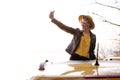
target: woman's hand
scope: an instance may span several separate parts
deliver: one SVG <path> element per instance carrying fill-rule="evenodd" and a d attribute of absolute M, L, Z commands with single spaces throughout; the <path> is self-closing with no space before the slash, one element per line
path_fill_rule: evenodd
<path fill-rule="evenodd" d="M 51 20 L 54 19 L 54 12 L 56 11 L 51 11 L 49 15 L 49 17 Z"/>

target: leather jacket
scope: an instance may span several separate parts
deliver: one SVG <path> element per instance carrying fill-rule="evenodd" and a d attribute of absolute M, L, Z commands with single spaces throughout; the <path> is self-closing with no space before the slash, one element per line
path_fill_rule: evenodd
<path fill-rule="evenodd" d="M 71 42 L 66 49 L 66 50 L 70 55 L 74 53 L 75 53 L 76 50 L 80 41 L 83 34 L 83 30 L 82 32 L 81 30 L 77 28 L 75 29 L 71 27 L 69 27 L 65 25 L 59 21 L 55 19 L 54 19 L 51 21 L 55 24 L 61 29 L 67 32 L 72 34 L 73 36 L 73 38 Z M 96 43 L 96 35 L 94 34 L 90 31 L 90 37 L 91 39 L 89 52 L 90 54 L 90 60 L 94 60 L 95 58 L 94 51 Z"/>

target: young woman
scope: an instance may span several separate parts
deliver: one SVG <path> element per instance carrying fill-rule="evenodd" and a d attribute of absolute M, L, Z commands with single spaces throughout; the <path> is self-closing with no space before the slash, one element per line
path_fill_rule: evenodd
<path fill-rule="evenodd" d="M 73 38 L 71 42 L 66 49 L 67 52 L 71 55 L 70 60 L 93 60 L 95 59 L 94 48 L 95 50 L 96 40 L 96 35 L 91 32 L 92 28 L 93 30 L 95 26 L 92 18 L 90 17 L 92 16 L 86 15 L 80 15 L 78 18 L 78 19 L 82 26 L 82 30 L 78 29 L 80 28 L 75 28 L 77 29 L 67 26 L 56 19 L 54 17 L 54 11 L 51 11 L 49 15 L 49 19 L 50 18 L 52 23 L 56 24 L 60 29 L 64 30 L 64 31 L 73 35 Z"/>

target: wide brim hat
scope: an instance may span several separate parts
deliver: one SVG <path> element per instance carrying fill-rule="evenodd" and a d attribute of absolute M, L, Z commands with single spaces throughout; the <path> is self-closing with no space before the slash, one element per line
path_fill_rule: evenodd
<path fill-rule="evenodd" d="M 86 21 L 89 21 L 91 25 L 90 28 L 90 29 L 94 29 L 95 27 L 95 25 L 91 16 L 87 15 L 80 15 L 78 18 L 79 22 L 82 23 L 82 19 L 84 19 L 84 18 L 88 20 Z"/>

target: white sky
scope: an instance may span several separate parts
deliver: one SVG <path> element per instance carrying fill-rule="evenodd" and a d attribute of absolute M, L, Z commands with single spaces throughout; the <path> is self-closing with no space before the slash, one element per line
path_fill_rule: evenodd
<path fill-rule="evenodd" d="M 17 80 L 18 75 L 18 73 L 16 77 L 13 77 L 12 73 L 13 74 L 15 75 L 15 71 L 17 74 L 17 70 L 21 69 L 21 67 L 24 71 L 23 63 L 26 68 L 27 66 L 32 64 L 35 66 L 34 64 L 40 64 L 38 63 L 40 59 L 41 58 L 47 58 L 55 53 L 61 53 L 65 53 L 64 50 L 72 39 L 71 35 L 64 32 L 51 23 L 49 17 L 48 17 L 51 10 L 55 10 L 55 17 L 67 25 L 75 27 L 79 27 L 81 28 L 79 23 L 77 19 L 80 14 L 84 14 L 91 9 L 92 9 L 90 5 L 94 4 L 94 0 L 83 0 L 83 2 L 79 0 L 1 0 L 0 3 L 0 63 L 2 63 L 1 69 L 0 70 L 4 76 L 0 79 L 4 78 L 7 76 L 8 79 L 11 78 L 10 80 Z M 68 58 L 68 55 L 64 54 L 65 58 L 69 59 Z M 8 71 L 10 75 L 6 74 L 7 72 L 5 71 Z M 102 28 L 100 28 L 101 27 L 95 29 L 100 29 Z M 98 33 L 102 32 L 99 30 Z M 21 74 L 26 72 L 21 72 Z M 94 31 L 92 32 L 96 32 L 98 31 Z M 13 73 L 11 72 L 13 69 Z M 38 61 L 38 62 L 35 61 L 39 60 Z"/>
<path fill-rule="evenodd" d="M 51 23 L 49 17 L 48 18 L 49 13 L 51 10 L 55 10 L 55 17 L 63 22 L 68 25 L 71 26 L 79 27 L 80 25 L 77 19 L 78 15 L 81 13 L 78 13 L 84 10 L 84 9 L 80 11 L 79 10 L 79 5 L 87 5 L 89 2 L 85 4 L 85 2 L 81 3 L 79 3 L 79 0 L 75 0 L 77 1 L 75 3 L 74 0 L 65 0 L 67 1 L 61 0 L 20 0 L 4 0 L 0 1 L 0 12 L 1 10 L 0 16 L 0 20 L 1 24 L 0 25 L 0 34 L 1 40 L 0 38 L 1 45 L 0 45 L 2 53 L 10 54 L 11 55 L 10 53 L 41 53 L 39 52 L 44 51 L 47 49 L 48 51 L 56 48 L 58 49 L 68 41 L 62 39 L 69 35 L 64 33 L 60 31 L 55 25 Z M 55 46 L 59 45 L 58 48 Z M 56 41 L 55 39 L 56 36 Z M 77 5 L 74 5 L 75 4 Z M 61 41 L 62 40 L 64 41 Z M 54 44 L 56 45 L 53 45 Z M 52 45 L 54 46 L 51 46 Z"/>

